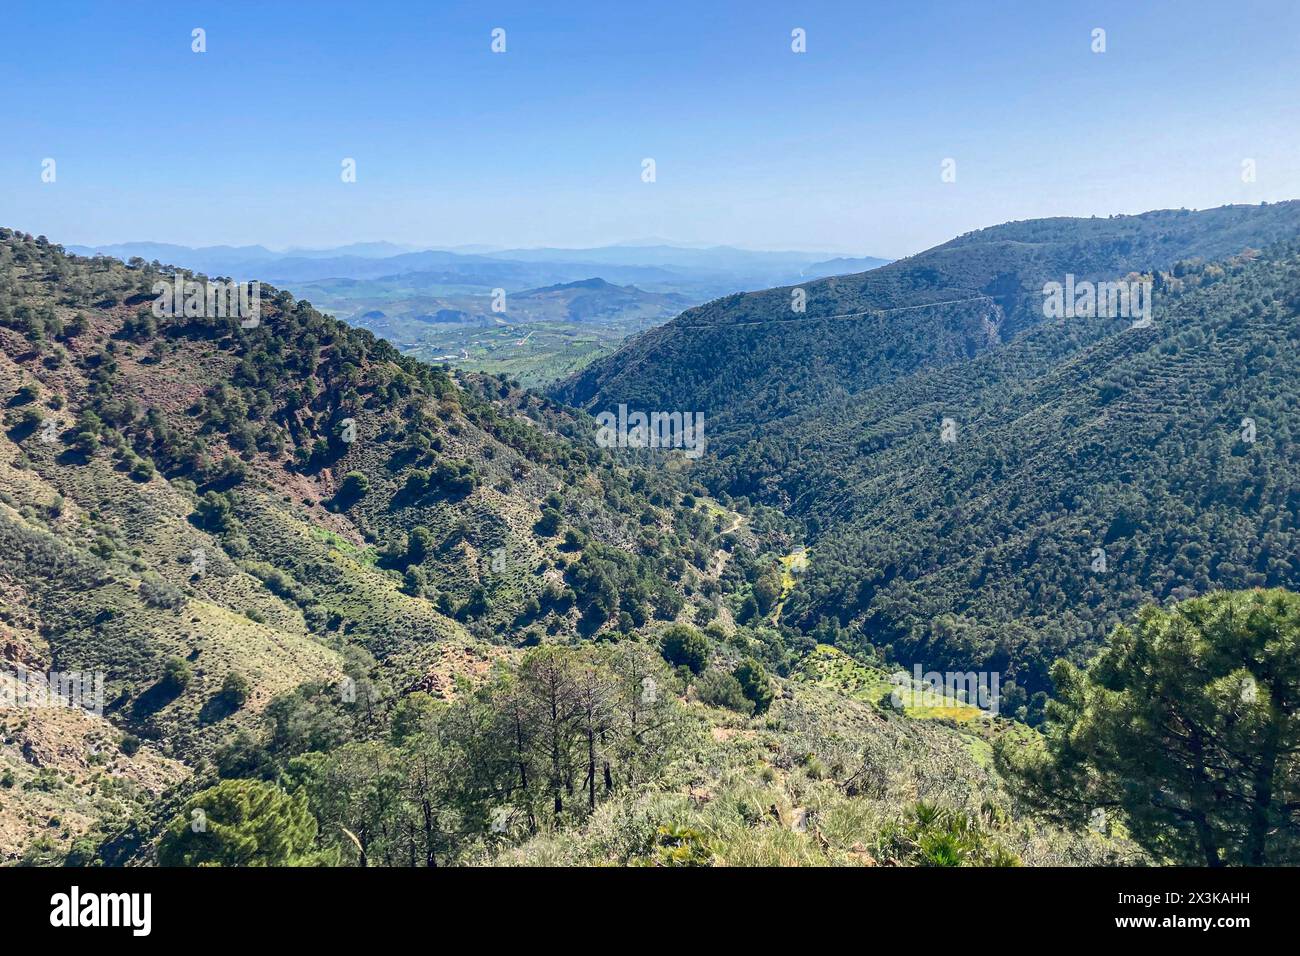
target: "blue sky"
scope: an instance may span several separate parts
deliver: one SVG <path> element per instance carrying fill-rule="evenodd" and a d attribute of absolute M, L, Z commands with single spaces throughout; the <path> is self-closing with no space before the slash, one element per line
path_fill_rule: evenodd
<path fill-rule="evenodd" d="M 1048 215 L 1096 215 L 1300 198 L 1300 3 L 1290 2 L 1001 2 L 797 3 L 623 2 L 520 4 L 412 2 L 111 3 L 5 0 L 0 30 L 0 222 L 71 244 L 148 240 L 198 244 L 328 245 L 383 239 L 416 245 L 589 245 L 663 235 L 673 240 L 902 256 L 982 225 Z M 194 27 L 207 30 L 207 53 L 190 52 Z M 339 179 L 344 157 L 357 160 L 357 183 Z M 507 52 L 491 53 L 491 30 L 505 28 Z M 791 52 L 791 29 L 807 32 L 807 53 Z M 1091 52 L 1091 31 L 1106 29 L 1106 53 Z M 941 182 L 943 159 L 956 159 L 956 182 Z M 645 157 L 656 160 L 656 183 L 640 180 Z M 56 160 L 56 182 L 40 181 L 45 158 Z M 1256 182 L 1242 183 L 1241 163 L 1255 159 Z"/>

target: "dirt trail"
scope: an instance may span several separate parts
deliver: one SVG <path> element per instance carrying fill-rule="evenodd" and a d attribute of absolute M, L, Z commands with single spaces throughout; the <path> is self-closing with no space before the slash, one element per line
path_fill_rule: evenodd
<path fill-rule="evenodd" d="M 716 578 L 720 576 L 730 556 L 730 552 L 720 548 L 715 551 L 715 564 L 711 571 L 711 577 Z M 744 516 L 736 512 L 732 512 L 733 519 L 731 525 L 720 530 L 719 534 L 730 534 L 734 532 L 748 519 Z"/>

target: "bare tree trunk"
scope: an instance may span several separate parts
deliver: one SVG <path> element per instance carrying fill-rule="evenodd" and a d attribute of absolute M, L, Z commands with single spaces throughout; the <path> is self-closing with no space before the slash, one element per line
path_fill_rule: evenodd
<path fill-rule="evenodd" d="M 588 744 L 588 768 L 589 810 L 594 811 L 596 806 L 596 753 L 594 732 L 589 729 L 587 734 Z"/>
<path fill-rule="evenodd" d="M 1252 809 L 1246 848 L 1248 866 L 1264 866 L 1273 798 L 1273 781 L 1278 756 L 1279 730 L 1276 722 L 1271 722 L 1266 737 L 1259 762 L 1254 775 Z"/>
<path fill-rule="evenodd" d="M 432 867 L 436 866 L 434 854 L 434 840 L 433 835 L 434 831 L 432 806 L 426 798 L 421 804 L 423 818 L 425 841 L 425 855 L 426 867 Z"/>
<path fill-rule="evenodd" d="M 1207 866 L 1216 868 L 1224 865 L 1217 848 L 1214 844 L 1212 830 L 1204 816 L 1199 814 L 1196 820 L 1196 826 L 1201 843 Z"/>

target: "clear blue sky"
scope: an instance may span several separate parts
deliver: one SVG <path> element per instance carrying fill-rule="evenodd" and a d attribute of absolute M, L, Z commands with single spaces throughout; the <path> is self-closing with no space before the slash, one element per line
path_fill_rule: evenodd
<path fill-rule="evenodd" d="M 81 2 L 5 0 L 0 16 L 0 222 L 70 244 L 146 240 L 201 244 L 327 245 L 382 239 L 419 245 L 585 245 L 646 237 L 901 256 L 986 224 L 1045 215 L 1088 215 L 1300 197 L 1300 3 L 1288 2 L 891 2 L 797 3 L 623 2 L 494 4 L 489 2 Z M 790 31 L 806 29 L 808 53 L 791 53 Z M 342 158 L 357 160 L 358 182 L 340 182 Z M 1092 28 L 1107 30 L 1107 53 L 1090 52 Z M 489 51 L 494 27 L 507 30 L 507 53 Z M 190 52 L 194 27 L 207 30 L 207 53 Z M 956 159 L 957 182 L 941 183 L 940 162 Z M 57 182 L 41 183 L 41 161 L 57 160 Z M 645 156 L 657 162 L 657 183 L 640 181 Z M 1244 158 L 1257 161 L 1257 182 L 1241 182 Z"/>

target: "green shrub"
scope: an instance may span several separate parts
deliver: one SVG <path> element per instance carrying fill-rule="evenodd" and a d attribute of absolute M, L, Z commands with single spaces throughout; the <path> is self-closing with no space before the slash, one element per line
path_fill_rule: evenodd
<path fill-rule="evenodd" d="M 770 677 L 761 662 L 748 657 L 734 668 L 732 675 L 739 684 L 744 694 L 753 704 L 755 714 L 762 714 L 768 709 L 774 698 Z"/>
<path fill-rule="evenodd" d="M 222 532 L 230 529 L 234 524 L 233 502 L 229 494 L 209 491 L 197 502 L 193 516 L 195 522 L 199 527 L 209 531 Z"/>
<path fill-rule="evenodd" d="M 709 659 L 710 649 L 708 642 L 698 630 L 687 625 L 675 625 L 665 632 L 661 641 L 661 654 L 671 665 L 688 667 L 693 674 L 699 674 L 705 667 Z"/>
<path fill-rule="evenodd" d="M 142 577 L 139 589 L 139 594 L 142 600 L 151 607 L 169 609 L 177 608 L 184 603 L 185 597 L 182 591 L 153 572 L 148 572 Z"/>
<path fill-rule="evenodd" d="M 424 570 L 416 565 L 407 569 L 404 576 L 403 588 L 408 594 L 418 597 L 422 595 L 428 583 L 428 577 Z"/>
<path fill-rule="evenodd" d="M 676 824 L 658 827 L 654 857 L 654 865 L 673 867 L 706 866 L 711 864 L 712 854 L 707 844 L 705 835 L 700 831 Z"/>
<path fill-rule="evenodd" d="M 173 693 L 179 693 L 187 687 L 192 679 L 192 670 L 188 662 L 181 658 L 173 656 L 168 658 L 164 664 L 163 673 L 160 683 L 164 690 Z"/>
<path fill-rule="evenodd" d="M 337 495 L 338 502 L 344 505 L 354 503 L 364 497 L 370 489 L 370 480 L 364 473 L 357 471 L 350 471 L 345 475 Z"/>
<path fill-rule="evenodd" d="M 251 685 L 247 678 L 235 671 L 227 672 L 220 693 L 222 700 L 232 709 L 238 709 L 246 702 L 251 692 Z"/>
<path fill-rule="evenodd" d="M 743 688 L 733 675 L 718 669 L 710 669 L 704 673 L 696 683 L 697 695 L 702 702 L 714 706 L 730 709 L 746 715 L 751 715 L 754 710 L 754 703 L 744 695 Z"/>
<path fill-rule="evenodd" d="M 542 516 L 534 526 L 534 530 L 542 537 L 551 537 L 557 533 L 563 517 L 560 512 L 551 508 L 543 508 Z"/>

